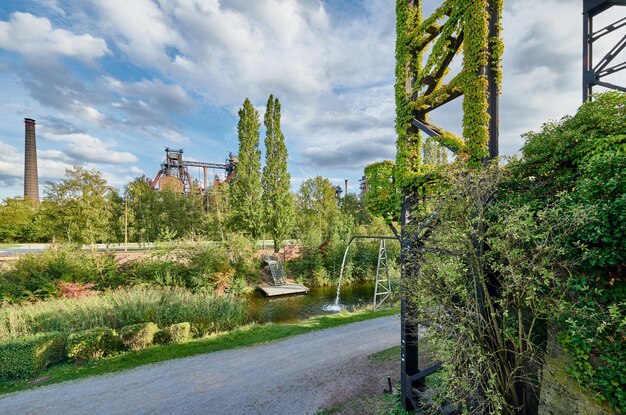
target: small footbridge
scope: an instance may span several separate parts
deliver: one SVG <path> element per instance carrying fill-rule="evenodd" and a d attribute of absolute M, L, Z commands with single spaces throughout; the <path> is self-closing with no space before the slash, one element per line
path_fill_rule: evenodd
<path fill-rule="evenodd" d="M 268 285 L 260 286 L 259 288 L 265 295 L 269 297 L 295 294 L 306 293 L 310 290 L 302 285 L 288 282 L 286 276 L 285 270 L 278 254 L 272 255 L 263 255 L 263 261 L 268 265 L 273 281 L 273 285 Z"/>

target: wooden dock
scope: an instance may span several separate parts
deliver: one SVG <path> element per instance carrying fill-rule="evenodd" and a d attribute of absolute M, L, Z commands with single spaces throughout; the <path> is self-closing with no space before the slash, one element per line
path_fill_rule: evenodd
<path fill-rule="evenodd" d="M 285 285 L 269 286 L 259 286 L 258 288 L 263 292 L 265 296 L 270 297 L 297 294 L 308 293 L 309 288 L 299 284 L 283 284 Z"/>

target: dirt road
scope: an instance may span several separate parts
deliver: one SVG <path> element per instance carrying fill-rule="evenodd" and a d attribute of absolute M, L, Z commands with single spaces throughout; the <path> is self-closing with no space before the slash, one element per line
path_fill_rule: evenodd
<path fill-rule="evenodd" d="M 367 358 L 369 354 L 398 344 L 400 335 L 399 316 L 391 316 L 310 333 L 284 340 L 261 345 L 207 354 L 145 366 L 117 374 L 107 375 L 59 384 L 0 397 L 0 414 L 217 414 L 287 414 L 313 414 L 339 400 L 356 396 L 366 390 L 381 391 L 389 374 L 397 378 L 397 373 L 375 373 Z"/>

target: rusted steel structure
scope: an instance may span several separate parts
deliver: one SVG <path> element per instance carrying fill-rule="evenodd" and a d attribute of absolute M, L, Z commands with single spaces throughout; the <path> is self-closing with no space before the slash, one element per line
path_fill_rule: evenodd
<path fill-rule="evenodd" d="M 594 66 L 594 43 L 605 36 L 626 27 L 626 16 L 598 30 L 594 30 L 594 18 L 617 6 L 626 6 L 626 0 L 583 0 L 583 102 L 589 101 L 592 97 L 594 86 L 599 86 L 619 91 L 626 92 L 626 81 L 621 85 L 611 82 L 605 78 L 619 72 L 626 70 L 626 61 L 614 63 L 615 58 L 626 49 L 626 33 Z"/>
<path fill-rule="evenodd" d="M 203 184 L 202 191 L 206 191 L 209 186 L 208 169 L 218 169 L 226 171 L 226 178 L 223 183 L 228 183 L 231 179 L 238 162 L 238 158 L 231 153 L 224 163 L 215 163 L 192 161 L 185 161 L 183 158 L 183 150 L 166 148 L 165 151 L 165 159 L 151 184 L 152 188 L 162 190 L 167 189 L 186 193 L 190 191 L 194 188 L 194 183 L 188 170 L 189 167 L 198 167 L 203 169 Z"/>
<path fill-rule="evenodd" d="M 38 175 L 37 155 L 36 144 L 35 120 L 30 118 L 25 118 L 25 153 L 24 176 L 24 197 L 29 198 L 38 202 L 39 200 Z"/>

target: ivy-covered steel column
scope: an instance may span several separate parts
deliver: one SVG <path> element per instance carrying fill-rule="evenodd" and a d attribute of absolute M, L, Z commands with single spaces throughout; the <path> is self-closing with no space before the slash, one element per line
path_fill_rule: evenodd
<path fill-rule="evenodd" d="M 420 74 L 422 53 L 414 57 L 410 45 L 409 29 L 419 26 L 422 22 L 422 17 L 420 0 L 396 0 L 397 33 L 396 50 L 396 79 L 395 88 L 397 147 L 395 179 L 397 184 L 404 192 L 400 222 L 401 226 L 401 277 L 404 282 L 407 275 L 407 268 L 406 254 L 409 249 L 407 245 L 410 241 L 406 234 L 407 219 L 411 218 L 412 202 L 409 190 L 421 163 L 421 136 L 412 126 L 413 113 L 411 105 L 413 86 Z M 415 409 L 411 399 L 413 383 L 409 378 L 419 372 L 418 357 L 417 327 L 408 320 L 408 297 L 405 292 L 401 292 L 401 382 L 402 406 L 409 411 Z"/>
<path fill-rule="evenodd" d="M 501 87 L 501 58 L 504 46 L 500 35 L 503 0 L 445 0 L 429 18 L 423 20 L 421 0 L 396 0 L 397 33 L 396 48 L 396 81 L 395 86 L 397 149 L 394 180 L 405 196 L 401 214 L 402 272 L 403 287 L 412 278 L 419 276 L 419 261 L 406 255 L 414 252 L 422 237 L 406 231 L 412 222 L 418 222 L 417 211 L 427 211 L 416 205 L 418 196 L 423 190 L 428 169 L 423 165 L 421 132 L 425 133 L 456 154 L 458 159 L 465 160 L 471 168 L 480 168 L 487 161 L 498 156 L 498 98 Z M 408 316 L 411 308 L 409 294 L 403 291 L 401 299 L 401 369 L 402 405 L 407 410 L 417 409 L 418 397 L 413 390 L 424 388 L 424 378 L 437 368 L 420 369 L 418 363 L 417 324 Z M 429 122 L 427 113 L 463 96 L 463 136 L 459 137 Z M 463 54 L 461 71 L 448 80 L 449 66 L 458 53 Z M 424 51 L 429 51 L 428 57 L 424 60 Z"/>

